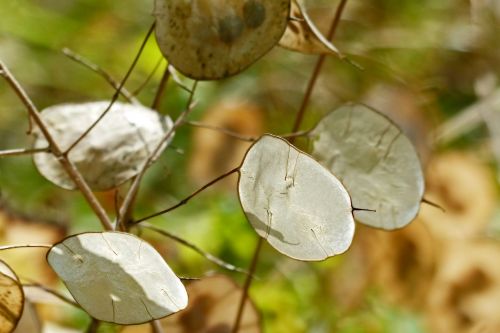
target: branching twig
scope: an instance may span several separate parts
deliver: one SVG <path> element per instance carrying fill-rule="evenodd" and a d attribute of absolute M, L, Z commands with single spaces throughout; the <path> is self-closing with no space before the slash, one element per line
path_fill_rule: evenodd
<path fill-rule="evenodd" d="M 180 237 L 173 234 L 167 231 L 154 226 L 146 222 L 147 223 L 143 223 L 138 227 L 148 229 L 156 232 L 177 242 L 193 250 L 201 255 L 209 261 L 225 269 L 232 271 L 240 272 L 241 273 L 248 274 L 246 270 L 235 266 L 211 254 L 206 252 L 197 246 Z"/>
<path fill-rule="evenodd" d="M 38 153 L 50 153 L 50 148 L 48 147 L 46 148 L 26 149 L 12 149 L 8 150 L 0 151 L 0 157 L 16 156 L 29 155 L 35 154 Z"/>
<path fill-rule="evenodd" d="M 145 173 L 152 163 L 164 144 L 166 142 L 171 138 L 175 131 L 185 119 L 194 107 L 193 100 L 198 81 L 195 82 L 188 100 L 186 110 L 180 114 L 174 123 L 171 129 L 167 132 L 154 150 L 150 155 L 133 181 L 129 189 L 121 206 L 117 220 L 117 225 L 121 224 L 126 225 L 128 221 L 123 220 L 130 215 L 131 208 L 139 189 L 140 184 Z"/>
<path fill-rule="evenodd" d="M 239 172 L 240 166 L 227 172 L 211 181 L 192 193 L 190 195 L 183 199 L 178 203 L 166 209 L 162 210 L 158 212 L 134 221 L 134 225 L 135 224 L 141 223 L 147 220 L 160 215 L 165 214 L 186 204 L 194 197 L 196 196 L 206 189 L 218 182 L 234 173 Z"/>
<path fill-rule="evenodd" d="M 74 164 L 70 160 L 67 154 L 63 153 L 57 142 L 56 143 L 48 129 L 48 127 L 40 115 L 38 110 L 23 88 L 20 85 L 4 64 L 0 60 L 0 70 L 2 75 L 26 107 L 31 117 L 38 127 L 49 144 L 51 151 L 61 164 L 69 176 L 86 199 L 89 204 L 96 214 L 104 228 L 107 230 L 112 230 L 112 225 L 105 211 L 80 173 Z"/>
<path fill-rule="evenodd" d="M 79 54 L 75 53 L 75 52 L 68 48 L 63 48 L 62 52 L 70 59 L 80 64 L 96 73 L 106 80 L 116 91 L 120 88 L 120 83 L 115 80 L 109 73 L 99 66 L 88 59 Z M 120 94 L 131 103 L 137 105 L 141 104 L 124 86 L 120 90 Z"/>
<path fill-rule="evenodd" d="M 296 117 L 292 132 L 297 132 L 299 129 L 302 122 L 305 111 L 308 105 L 314 88 L 326 58 L 325 54 L 319 55 L 319 57 L 314 68 L 312 75 L 310 79 L 301 105 Z M 334 36 L 339 23 L 344 8 L 348 0 L 341 0 L 337 8 L 336 14 L 332 22 L 330 29 L 326 38 L 329 40 L 332 40 Z"/>
<path fill-rule="evenodd" d="M 103 112 L 89 128 L 84 132 L 80 136 L 66 151 L 65 154 L 67 154 L 87 136 L 104 117 L 111 109 L 114 104 L 117 100 L 126 82 L 130 76 L 138 61 L 146 45 L 149 38 L 154 30 L 155 24 L 153 23 L 148 32 L 139 49 L 139 50 L 125 76 L 116 90 L 107 108 Z"/>

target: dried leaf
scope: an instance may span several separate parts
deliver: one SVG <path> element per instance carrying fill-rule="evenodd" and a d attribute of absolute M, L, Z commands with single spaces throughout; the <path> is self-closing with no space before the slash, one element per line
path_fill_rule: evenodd
<path fill-rule="evenodd" d="M 249 150 L 240 169 L 240 176 L 238 190 L 241 203 L 247 217 L 257 233 L 283 254 L 299 260 L 320 260 L 345 252 L 350 245 L 354 231 L 354 223 L 350 198 L 342 183 L 326 169 L 309 156 L 303 153 L 281 138 L 265 135 L 258 140 Z"/>
<path fill-rule="evenodd" d="M 242 293 L 242 289 L 236 285 L 234 281 L 227 277 L 222 275 L 216 275 L 197 281 L 190 283 L 187 287 L 190 303 L 188 307 L 182 312 L 161 320 L 161 323 L 166 332 L 173 333 L 222 333 L 231 332 L 236 316 Z M 251 300 L 247 298 L 238 333 L 257 333 L 261 332 L 260 316 Z"/>
<path fill-rule="evenodd" d="M 105 232 L 101 233 L 86 233 L 68 237 L 63 241 L 53 246 L 46 257 L 50 265 L 59 276 L 75 299 L 91 316 L 99 320 L 121 324 L 137 324 L 161 318 L 183 309 L 187 306 L 187 295 L 184 286 L 154 248 L 139 238 L 130 234 L 115 232 Z"/>
<path fill-rule="evenodd" d="M 12 333 L 21 317 L 24 305 L 24 296 L 22 287 L 14 271 L 12 271 L 8 265 L 2 261 L 0 261 L 0 333 Z"/>
<path fill-rule="evenodd" d="M 500 248 L 497 243 L 483 241 L 472 242 L 462 241 L 449 244 L 442 258 L 442 262 L 437 266 L 438 270 L 434 279 L 427 306 L 429 323 L 433 333 L 446 333 L 451 332 L 458 333 L 481 332 L 471 330 L 474 326 L 497 327 L 493 332 L 497 332 L 500 327 L 500 318 L 497 313 L 500 305 L 500 267 L 497 263 L 500 255 Z"/>
<path fill-rule="evenodd" d="M 70 158 L 93 190 L 102 191 L 114 188 L 131 178 L 135 176 L 165 135 L 172 127 L 172 120 L 167 116 L 163 116 L 148 108 L 141 106 L 116 102 L 108 113 L 96 127 L 68 154 Z M 96 120 L 109 105 L 107 101 L 79 104 L 68 104 L 53 106 L 43 110 L 42 116 L 55 140 L 60 145 L 62 150 L 66 150 Z M 34 162 L 41 174 L 56 185 L 66 189 L 75 189 L 75 185 L 55 157 L 48 153 L 34 154 Z M 36 134 L 35 148 L 47 147 L 48 143 L 37 129 Z"/>
<path fill-rule="evenodd" d="M 428 227 L 437 239 L 466 239 L 483 234 L 493 217 L 498 201 L 498 195 L 492 170 L 485 164 L 471 154 L 460 152 L 448 152 L 448 153 L 436 156 L 431 160 L 427 169 L 427 189 L 425 197 L 431 201 L 439 204 L 445 209 L 444 213 L 440 210 L 430 206 L 424 206 L 419 217 Z"/>
<path fill-rule="evenodd" d="M 265 54 L 278 43 L 285 30 L 289 15 L 290 5 L 290 0 L 195 0 L 191 1 L 177 0 L 155 0 L 156 36 L 160 49 L 169 62 L 183 74 L 194 79 L 205 80 L 221 79 L 238 73 L 245 69 Z"/>
<path fill-rule="evenodd" d="M 352 197 L 354 208 L 373 209 L 377 212 L 363 211 L 354 211 L 355 219 L 370 226 L 389 230 L 403 227 L 412 221 L 418 213 L 424 190 L 424 180 L 422 170 L 418 156 L 413 145 L 395 124 L 381 114 L 363 105 L 348 104 L 330 113 L 321 120 L 312 132 L 314 139 L 312 155 L 322 164 L 334 173 L 344 184 Z"/>
<path fill-rule="evenodd" d="M 291 0 L 291 18 L 288 22 L 287 27 L 279 43 L 280 46 L 291 50 L 309 54 L 334 54 L 338 56 L 341 54 L 338 50 L 331 42 L 327 40 L 315 25 L 308 15 L 301 0 Z"/>

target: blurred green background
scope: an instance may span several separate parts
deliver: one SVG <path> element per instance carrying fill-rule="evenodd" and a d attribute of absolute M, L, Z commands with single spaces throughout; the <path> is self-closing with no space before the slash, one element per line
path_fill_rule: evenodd
<path fill-rule="evenodd" d="M 500 153 L 500 109 L 498 82 L 500 75 L 500 2 L 494 0 L 442 1 L 349 0 L 334 43 L 364 70 L 332 57 L 327 60 L 308 109 L 303 129 L 311 128 L 321 116 L 347 101 L 367 103 L 392 117 L 413 140 L 428 171 L 428 197 L 448 210 L 445 214 L 427 206 L 407 230 L 385 233 L 360 226 L 350 252 L 320 263 L 303 263 L 284 257 L 265 244 L 250 295 L 262 315 L 264 332 L 412 333 L 429 332 L 500 332 L 500 272 L 492 267 L 498 266 L 500 218 L 498 200 L 498 164 Z M 65 57 L 61 51 L 65 46 L 93 61 L 119 80 L 124 76 L 153 20 L 153 0 L 0 0 L 0 59 L 9 67 L 40 109 L 56 104 L 110 99 L 114 90 L 98 75 Z M 245 134 L 289 133 L 317 56 L 299 54 L 277 47 L 240 75 L 215 82 L 201 82 L 195 97 L 199 103 L 190 118 L 223 127 Z M 1 224 L 2 244 L 40 239 L 53 242 L 68 234 L 101 228 L 80 194 L 59 189 L 40 176 L 29 157 L 0 158 Z M 216 133 L 184 126 L 177 131 L 172 148 L 167 150 L 148 173 L 141 188 L 135 216 L 140 217 L 172 205 L 203 184 L 238 165 L 248 145 Z M 235 190 L 235 178 L 212 188 L 174 212 L 151 221 L 237 266 L 247 267 L 258 238 L 242 214 Z M 25 109 L 5 83 L 0 81 L 0 149 L 30 147 Z M 224 271 L 193 252 L 155 234 L 145 233 L 180 276 L 199 277 L 210 271 L 224 272 L 241 283 L 245 276 Z M 131 91 L 138 89 L 160 62 L 159 68 L 137 96 L 144 105 L 151 104 L 166 64 L 152 37 L 126 87 Z M 44 254 L 36 251 L 22 254 L 0 253 L 23 277 L 61 287 L 41 261 Z M 70 309 L 43 310 L 43 319 L 82 331 L 89 323 L 89 317 Z M 160 111 L 174 118 L 184 109 L 188 94 L 170 80 Z M 308 11 L 323 32 L 327 30 L 338 2 L 332 0 L 308 1 Z M 111 215 L 114 211 L 114 193 L 98 194 Z M 482 272 L 488 282 L 477 284 L 475 271 Z M 299 141 L 299 146 L 307 150 L 307 141 Z M 189 87 L 193 81 L 181 78 Z"/>

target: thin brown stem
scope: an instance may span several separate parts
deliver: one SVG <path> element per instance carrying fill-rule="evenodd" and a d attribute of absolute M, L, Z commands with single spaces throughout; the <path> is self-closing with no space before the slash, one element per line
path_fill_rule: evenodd
<path fill-rule="evenodd" d="M 240 167 L 238 167 L 233 169 L 214 179 L 200 188 L 195 191 L 185 198 L 176 204 L 170 207 L 150 215 L 134 221 L 134 225 L 140 223 L 152 218 L 165 214 L 182 206 L 188 203 L 192 198 L 196 196 L 202 192 L 206 189 L 218 182 L 234 173 L 239 172 Z"/>
<path fill-rule="evenodd" d="M 446 210 L 441 206 L 440 205 L 425 198 L 422 198 L 422 203 L 430 205 L 432 207 L 436 208 L 440 210 L 444 213 L 446 213 Z"/>
<path fill-rule="evenodd" d="M 199 254 L 209 261 L 227 270 L 248 274 L 246 270 L 243 269 L 229 263 L 203 250 L 196 245 L 191 243 L 184 239 L 167 231 L 154 226 L 146 222 L 147 223 L 142 223 L 139 227 L 151 230 L 162 235 L 171 239 L 191 249 Z"/>
<path fill-rule="evenodd" d="M 319 57 L 314 68 L 312 75 L 308 83 L 305 94 L 303 100 L 296 117 L 292 132 L 297 132 L 303 120 L 304 115 L 307 107 L 310 101 L 311 96 L 324 63 L 326 57 L 325 53 L 319 56 Z M 329 30 L 327 37 L 328 40 L 332 40 L 334 37 L 338 27 L 342 13 L 348 0 L 341 0 L 337 8 L 336 13 Z"/>
<path fill-rule="evenodd" d="M 100 324 L 99 320 L 95 319 L 96 318 L 91 318 L 91 324 L 90 322 L 88 329 L 87 327 L 86 333 L 96 333 L 98 332 L 99 324 Z"/>
<path fill-rule="evenodd" d="M 153 78 L 164 59 L 162 55 L 158 60 L 155 66 L 144 82 L 135 89 L 132 93 L 133 96 L 137 96 L 146 86 L 151 80 Z"/>
<path fill-rule="evenodd" d="M 124 219 L 131 215 L 130 211 L 140 186 L 140 184 L 145 173 L 153 162 L 163 146 L 173 135 L 175 131 L 182 123 L 192 110 L 193 110 L 194 106 L 193 100 L 198 81 L 195 81 L 190 95 L 187 104 L 185 111 L 180 114 L 174 123 L 171 129 L 167 132 L 154 150 L 150 155 L 133 181 L 127 193 L 120 209 L 118 218 L 118 224 L 128 225 L 128 221 L 124 221 Z"/>
<path fill-rule="evenodd" d="M 326 55 L 320 55 L 313 71 L 311 78 L 308 83 L 302 103 L 298 112 L 292 130 L 292 134 L 298 131 L 302 123 L 304 115 L 308 105 L 315 85 L 322 68 L 324 62 L 326 58 Z M 249 289 L 253 280 L 259 256 L 263 243 L 263 238 L 259 237 L 258 243 L 255 249 L 249 270 L 249 274 L 246 279 L 241 300 L 239 305 L 235 324 L 232 333 L 237 333 L 239 329 L 240 323 Z M 332 40 L 334 36 L 340 20 L 343 11 L 348 0 L 341 0 L 338 6 L 327 37 L 329 41 Z M 296 135 L 289 140 L 292 145 L 295 140 Z"/>
<path fill-rule="evenodd" d="M 175 83 L 182 89 L 189 93 L 191 93 L 191 89 L 187 87 L 187 86 L 183 84 L 176 70 L 172 65 L 168 65 L 168 67 L 167 67 L 170 72 L 172 78 Z"/>
<path fill-rule="evenodd" d="M 108 72 L 99 66 L 88 59 L 77 53 L 68 48 L 64 48 L 62 51 L 65 56 L 91 70 L 102 77 L 105 81 L 109 83 L 116 91 L 120 88 L 120 83 L 113 78 Z M 129 102 L 133 104 L 140 105 L 140 103 L 124 86 L 120 90 L 120 94 Z"/>
<path fill-rule="evenodd" d="M 162 101 L 165 93 L 166 88 L 170 75 L 170 73 L 167 65 L 167 67 L 164 72 L 159 85 L 157 89 L 157 92 L 151 107 L 154 110 L 159 110 Z"/>
<path fill-rule="evenodd" d="M 42 118 L 38 110 L 25 91 L 3 63 L 0 60 L 0 72 L 1 74 L 26 107 L 31 117 L 38 127 L 49 144 L 52 153 L 58 160 L 69 176 L 83 195 L 99 219 L 105 230 L 112 230 L 112 225 L 104 209 L 97 199 L 88 185 L 74 164 L 62 150 L 52 136 L 45 121 Z"/>
<path fill-rule="evenodd" d="M 38 153 L 47 153 L 51 152 L 49 147 L 45 148 L 27 149 L 12 149 L 8 150 L 0 151 L 0 157 L 19 156 L 26 155 L 30 155 Z"/>
<path fill-rule="evenodd" d="M 211 130 L 217 131 L 228 136 L 242 141 L 250 142 L 254 142 L 259 138 L 252 136 L 246 136 L 230 130 L 225 128 L 213 125 L 207 124 L 202 123 L 197 121 L 186 121 L 182 124 L 184 124 L 195 127 Z M 307 130 L 305 131 L 301 131 L 294 133 L 279 134 L 277 135 L 283 138 L 292 138 L 306 136 L 313 130 Z"/>
<path fill-rule="evenodd" d="M 192 121 L 186 121 L 182 124 L 184 124 L 195 127 L 211 130 L 217 131 L 222 133 L 226 135 L 239 140 L 248 142 L 252 142 L 256 141 L 256 137 L 242 135 L 238 133 L 222 127 L 206 124 L 200 123 L 202 122 Z"/>
<path fill-rule="evenodd" d="M 149 38 L 153 32 L 155 27 L 155 23 L 153 23 L 146 35 L 132 63 L 125 76 L 116 90 L 107 108 L 103 112 L 90 127 L 86 129 L 74 143 L 66 150 L 65 154 L 67 154 L 85 138 L 95 127 L 104 117 L 111 109 L 114 104 L 118 99 L 123 88 L 135 67 L 146 45 Z"/>
<path fill-rule="evenodd" d="M 259 257 L 263 244 L 264 238 L 259 236 L 257 244 L 255 249 L 253 255 L 249 268 L 248 274 L 244 283 L 243 290 L 238 309 L 235 321 L 233 328 L 232 333 L 237 333 L 240 327 L 243 313 L 248 295 L 249 290 L 255 274 Z"/>
<path fill-rule="evenodd" d="M 74 307 L 81 309 L 81 306 L 73 300 L 63 295 L 57 291 L 43 285 L 39 283 L 30 281 L 30 283 L 27 283 L 23 284 L 23 287 L 33 287 L 38 288 L 56 297 L 62 301 Z"/>
<path fill-rule="evenodd" d="M 164 333 L 163 327 L 162 326 L 160 320 L 153 320 L 152 322 L 151 320 L 152 333 Z"/>
<path fill-rule="evenodd" d="M 52 245 L 48 244 L 18 244 L 16 245 L 6 245 L 0 246 L 0 251 L 13 249 L 26 248 L 48 248 L 48 249 L 52 248 Z"/>

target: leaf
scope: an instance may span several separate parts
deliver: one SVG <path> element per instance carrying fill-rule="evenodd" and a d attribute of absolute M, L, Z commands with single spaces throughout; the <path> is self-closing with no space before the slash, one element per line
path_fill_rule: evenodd
<path fill-rule="evenodd" d="M 137 324 L 161 318 L 183 309 L 187 306 L 187 294 L 183 285 L 170 268 L 152 246 L 135 236 L 130 234 L 117 232 L 104 232 L 102 233 L 87 233 L 71 236 L 52 247 L 47 256 L 48 263 L 54 270 L 65 284 L 72 295 L 85 311 L 98 320 L 120 324 Z"/>
<path fill-rule="evenodd" d="M 290 0 L 195 0 L 191 1 L 179 0 L 155 0 L 156 36 L 160 50 L 170 63 L 183 74 L 191 78 L 201 80 L 214 80 L 234 75 L 242 71 L 259 59 L 278 43 L 285 30 L 289 15 L 290 5 Z"/>
<path fill-rule="evenodd" d="M 301 0 L 291 0 L 291 18 L 288 22 L 287 27 L 279 43 L 280 46 L 295 51 L 308 54 L 334 54 L 340 57 L 340 53 L 338 50 L 331 42 L 327 40 L 315 25 L 308 15 Z"/>
<path fill-rule="evenodd" d="M 300 151 L 283 139 L 269 135 L 264 135 L 248 151 L 241 166 L 238 188 L 241 205 L 249 221 L 258 234 L 266 239 L 272 246 L 285 255 L 300 260 L 320 260 L 342 253 L 347 250 L 351 243 L 354 231 L 354 222 L 349 194 L 337 178 L 313 159 Z"/>
<path fill-rule="evenodd" d="M 357 208 L 377 210 L 376 212 L 364 211 L 354 211 L 355 219 L 370 226 L 389 230 L 403 227 L 412 221 L 418 213 L 424 190 L 424 178 L 418 155 L 410 141 L 394 123 L 383 115 L 362 104 L 350 104 L 341 107 L 325 116 L 318 124 L 311 134 L 314 139 L 312 155 L 322 164 L 341 179 L 352 197 L 353 207 Z"/>
<path fill-rule="evenodd" d="M 96 191 L 102 191 L 114 188 L 138 174 L 139 170 L 166 134 L 173 126 L 171 119 L 167 116 L 163 116 L 148 108 L 141 106 L 115 102 L 111 109 L 97 126 L 69 153 L 69 157 L 74 163 L 92 189 Z M 109 105 L 108 101 L 86 103 L 56 105 L 43 110 L 42 117 L 48 125 L 50 132 L 63 151 L 69 148 L 94 122 Z M 56 185 L 66 189 L 75 189 L 75 185 L 55 157 L 48 153 L 34 154 L 34 162 L 41 174 Z M 36 134 L 35 148 L 47 147 L 48 143 L 37 128 Z"/>
<path fill-rule="evenodd" d="M 171 333 L 216 333 L 231 332 L 235 320 L 242 294 L 242 289 L 236 285 L 234 281 L 223 275 L 216 275 L 192 282 L 187 286 L 190 302 L 189 306 L 183 311 L 167 318 L 161 320 L 161 324 L 165 331 Z M 257 333 L 261 332 L 261 327 L 260 316 L 251 300 L 247 298 L 238 333 Z"/>
<path fill-rule="evenodd" d="M 14 331 L 22 315 L 24 304 L 24 296 L 21 284 L 15 273 L 7 264 L 0 260 L 0 333 L 9 333 Z"/>

